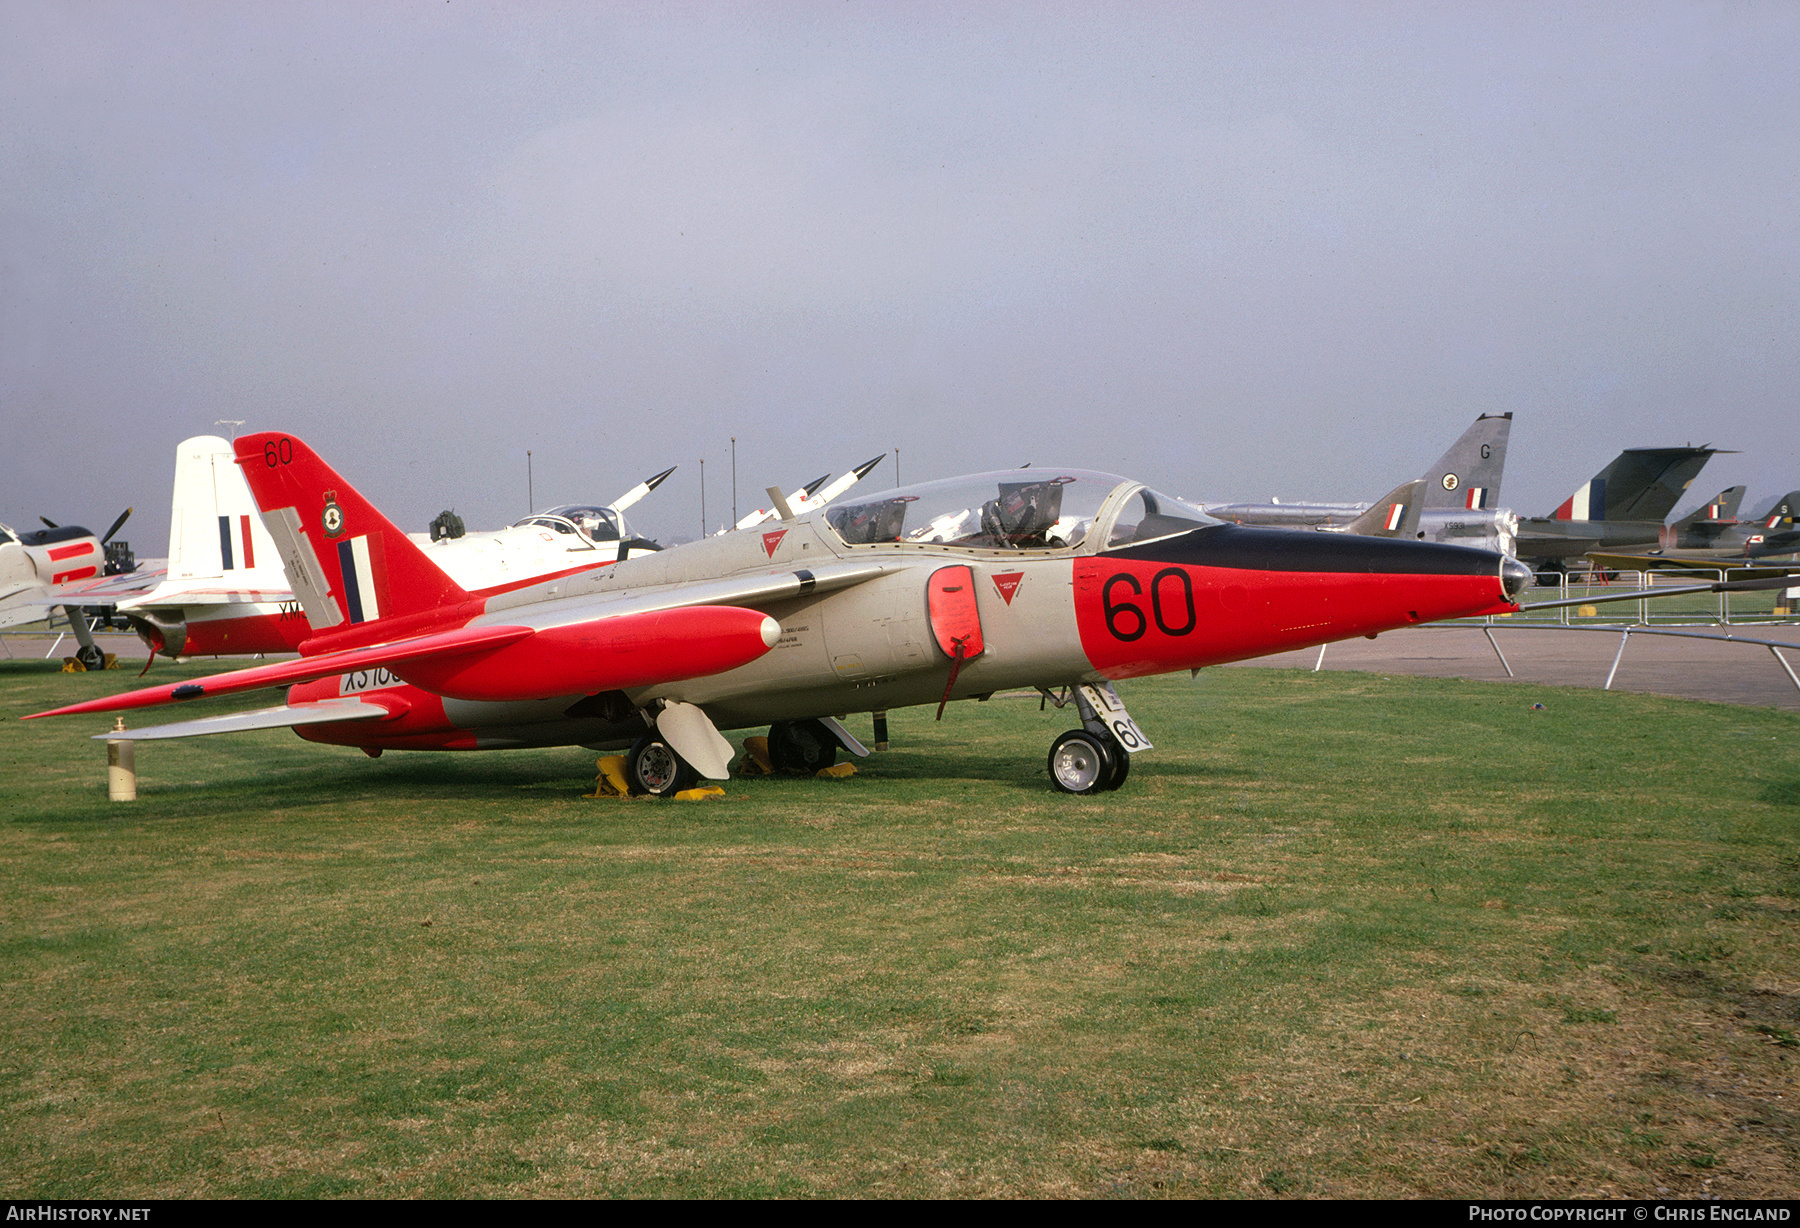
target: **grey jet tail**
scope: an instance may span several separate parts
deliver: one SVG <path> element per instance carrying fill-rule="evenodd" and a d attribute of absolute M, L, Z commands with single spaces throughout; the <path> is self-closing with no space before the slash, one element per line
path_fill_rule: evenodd
<path fill-rule="evenodd" d="M 1794 521 L 1800 514 L 1800 490 L 1789 492 L 1778 499 L 1767 509 L 1753 517 L 1754 522 L 1766 529 L 1780 529 L 1784 527 L 1792 527 Z"/>
<path fill-rule="evenodd" d="M 1662 523 L 1716 450 L 1709 447 L 1627 449 L 1561 504 L 1547 519 L 1566 521 L 1626 521 Z"/>
<path fill-rule="evenodd" d="M 1409 538 L 1420 537 L 1419 528 L 1421 506 L 1428 484 L 1427 479 L 1421 478 L 1401 485 L 1378 500 L 1367 510 L 1337 531 L 1362 536 Z"/>
<path fill-rule="evenodd" d="M 1497 507 L 1512 417 L 1511 412 L 1500 415 L 1481 415 L 1426 473 L 1423 507 L 1433 509 L 1483 510 Z"/>
<path fill-rule="evenodd" d="M 1672 523 L 1665 537 L 1679 547 L 1703 547 L 1711 544 L 1727 530 L 1737 526 L 1737 516 L 1746 488 L 1740 485 L 1726 489 L 1688 515 Z"/>

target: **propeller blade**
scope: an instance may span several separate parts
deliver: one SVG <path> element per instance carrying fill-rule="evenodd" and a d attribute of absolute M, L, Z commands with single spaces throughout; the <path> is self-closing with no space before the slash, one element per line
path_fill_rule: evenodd
<path fill-rule="evenodd" d="M 102 546 L 107 544 L 132 514 L 133 508 L 127 507 L 113 523 L 106 533 L 100 538 Z"/>

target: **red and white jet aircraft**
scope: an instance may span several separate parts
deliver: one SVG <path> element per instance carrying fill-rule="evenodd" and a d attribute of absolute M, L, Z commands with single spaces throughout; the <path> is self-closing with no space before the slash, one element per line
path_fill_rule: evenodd
<path fill-rule="evenodd" d="M 777 764 L 810 769 L 861 747 L 832 716 L 982 696 L 1004 688 L 1033 687 L 1073 699 L 1082 724 L 1054 739 L 1048 765 L 1055 788 L 1084 793 L 1119 787 L 1134 755 L 1150 746 L 1117 697 L 1112 681 L 1227 662 L 1443 619 L 1512 611 L 1531 574 L 1520 563 L 1486 551 L 1399 539 L 1252 528 L 1220 523 L 1190 505 L 1116 476 L 1071 469 L 1014 470 L 918 485 L 789 520 L 495 593 L 469 592 L 297 438 L 270 432 L 238 438 L 235 451 L 315 634 L 301 645 L 302 658 L 76 704 L 37 716 L 110 712 L 291 684 L 286 705 L 105 737 L 149 738 L 287 725 L 311 740 L 382 750 L 564 745 L 631 748 L 628 777 L 638 791 L 669 794 L 699 775 L 725 779 L 733 750 L 718 730 L 768 724 Z"/>

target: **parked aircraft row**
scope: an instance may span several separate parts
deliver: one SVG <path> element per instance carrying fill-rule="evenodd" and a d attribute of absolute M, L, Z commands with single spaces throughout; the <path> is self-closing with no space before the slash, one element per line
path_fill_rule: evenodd
<path fill-rule="evenodd" d="M 1689 516 L 1665 527 L 1663 520 L 1715 450 L 1710 448 L 1628 449 L 1546 516 L 1523 518 L 1498 503 L 1513 415 L 1482 415 L 1421 478 L 1403 484 L 1372 505 L 1332 503 L 1236 503 L 1201 505 L 1209 514 L 1233 523 L 1419 539 L 1484 548 L 1521 558 L 1535 569 L 1562 568 L 1584 555 L 1607 568 L 1714 567 L 1800 552 L 1795 520 L 1800 491 L 1787 493 L 1747 522 L 1735 519 L 1744 488 L 1732 487 Z M 154 653 L 178 657 L 294 651 L 312 629 L 283 575 L 227 441 L 206 435 L 178 447 L 167 572 L 137 569 L 125 543 L 110 543 L 130 509 L 101 537 L 78 526 L 55 526 L 22 535 L 0 526 L 0 627 L 41 619 L 54 607 L 104 609 L 130 622 Z M 437 562 L 467 590 L 481 591 L 590 566 L 658 548 L 632 532 L 621 515 L 674 471 L 665 469 L 606 506 L 556 507 L 499 531 L 466 535 L 449 512 L 416 540 L 429 545 Z M 828 506 L 881 460 L 878 456 L 829 483 L 824 476 L 786 495 L 781 507 L 755 508 L 734 527 L 740 529 Z M 101 655 L 79 618 L 72 618 L 84 663 Z"/>
<path fill-rule="evenodd" d="M 1002 687 L 1033 686 L 1082 720 L 1052 744 L 1048 767 L 1056 788 L 1082 793 L 1117 788 L 1147 741 L 1110 685 L 1113 680 L 1231 661 L 1442 618 L 1511 611 L 1531 572 L 1505 555 L 1427 540 L 1423 510 L 1484 514 L 1497 493 L 1510 417 L 1482 417 L 1435 468 L 1324 534 L 1237 526 L 1135 482 L 1080 470 L 1015 470 L 900 489 L 863 502 L 823 506 L 872 467 L 783 496 L 771 487 L 775 521 L 665 551 L 632 536 L 621 513 L 669 475 L 656 474 L 608 507 L 559 507 L 492 535 L 403 534 L 298 439 L 282 434 L 188 440 L 180 451 L 167 574 L 119 604 L 162 653 L 237 650 L 271 632 L 301 658 L 93 701 L 40 715 L 112 711 L 280 686 L 292 688 L 278 707 L 108 735 L 144 739 L 277 727 L 378 755 L 389 749 L 471 749 L 557 745 L 627 748 L 634 788 L 659 794 L 728 774 L 731 748 L 718 730 L 768 723 L 775 761 L 798 770 L 827 765 L 840 750 L 867 753 L 834 715 L 985 696 Z M 1691 458 L 1632 451 L 1588 485 L 1588 502 L 1639 514 L 1665 496 Z M 1728 493 L 1676 528 L 1715 537 L 1735 506 Z M 1580 495 L 1558 510 L 1574 521 Z M 1440 506 L 1461 488 L 1464 508 Z"/>
<path fill-rule="evenodd" d="M 381 751 L 559 745 L 630 748 L 628 777 L 640 792 L 671 793 L 698 776 L 726 778 L 733 749 L 719 731 L 769 724 L 773 757 L 784 766 L 810 768 L 863 749 L 835 716 L 986 696 L 1002 688 L 1033 687 L 1081 720 L 1053 741 L 1047 765 L 1056 788 L 1086 793 L 1119 787 L 1135 754 L 1151 748 L 1111 685 L 1121 679 L 1209 665 L 1442 619 L 1515 610 L 1529 570 L 1496 553 L 1418 540 L 1238 527 L 1140 483 L 1079 469 L 1013 470 L 903 488 L 762 526 L 512 586 L 470 591 L 297 438 L 271 432 L 238 438 L 234 452 L 312 631 L 300 658 L 104 698 L 38 715 L 110 712 L 289 685 L 284 705 L 132 732 L 133 739 L 288 726 L 309 739 Z"/>
<path fill-rule="evenodd" d="M 1417 528 L 1400 530 L 1420 539 L 1474 545 L 1518 557 L 1537 570 L 1561 570 L 1584 556 L 1606 567 L 1641 569 L 1679 565 L 1716 566 L 1800 551 L 1800 532 L 1794 531 L 1800 491 L 1788 492 L 1746 523 L 1734 519 L 1745 488 L 1733 486 L 1673 525 L 1663 523 L 1717 449 L 1697 447 L 1627 449 L 1545 516 L 1523 517 L 1498 502 L 1512 415 L 1482 415 L 1423 476 Z M 1205 505 L 1209 513 L 1234 523 L 1368 533 L 1367 516 L 1386 511 L 1393 524 L 1404 524 L 1390 513 L 1405 485 L 1373 505 L 1334 503 L 1238 503 Z"/>
<path fill-rule="evenodd" d="M 39 621 L 62 609 L 78 641 L 77 660 L 97 669 L 103 656 L 81 612 L 99 610 L 132 626 L 154 656 L 254 655 L 295 651 L 312 633 L 305 611 L 292 590 L 228 441 L 211 435 L 185 440 L 177 449 L 168 560 L 139 568 L 128 549 L 108 544 L 130 514 L 129 508 L 102 538 L 79 526 L 55 526 L 22 535 L 0 525 L 0 628 Z M 425 534 L 409 534 L 445 571 L 470 592 L 496 592 L 661 549 L 656 543 L 635 534 L 622 515 L 674 473 L 673 466 L 639 483 L 607 506 L 566 505 L 539 512 L 505 529 L 469 534 L 454 513 L 443 513 Z M 786 497 L 793 508 L 821 509 L 869 473 L 882 458 L 877 456 L 833 481 L 827 474 Z M 750 528 L 772 514 L 758 509 L 739 525 Z"/>

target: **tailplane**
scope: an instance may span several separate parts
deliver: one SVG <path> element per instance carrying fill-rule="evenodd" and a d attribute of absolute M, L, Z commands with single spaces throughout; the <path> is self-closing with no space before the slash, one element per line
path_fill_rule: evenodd
<path fill-rule="evenodd" d="M 288 574 L 289 581 L 316 634 L 304 651 L 324 650 L 317 637 L 329 637 L 331 649 L 384 638 L 373 629 L 362 633 L 362 625 L 406 619 L 408 629 L 433 622 L 433 614 L 452 616 L 469 595 L 441 570 L 402 532 L 304 443 L 290 435 L 273 432 L 239 437 L 235 454 Z"/>

